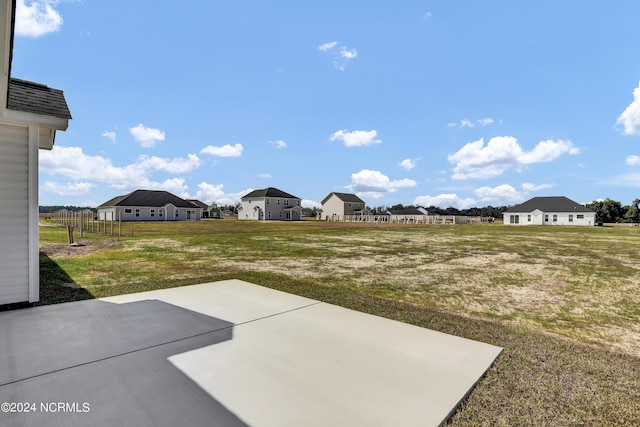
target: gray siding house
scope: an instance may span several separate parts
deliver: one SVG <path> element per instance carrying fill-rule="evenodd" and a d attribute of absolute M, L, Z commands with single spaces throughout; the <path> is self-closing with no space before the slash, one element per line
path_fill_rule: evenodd
<path fill-rule="evenodd" d="M 577 203 L 563 196 L 555 196 L 551 197 L 535 197 L 521 204 L 512 207 L 503 212 L 503 220 L 505 225 L 562 225 L 591 226 L 595 225 L 595 212 L 583 205 Z"/>
<path fill-rule="evenodd" d="M 332 192 L 322 200 L 322 219 L 338 221 L 343 220 L 346 215 L 361 215 L 366 213 L 365 208 L 365 202 L 356 195 L 355 194 Z"/>
<path fill-rule="evenodd" d="M 71 116 L 62 91 L 39 84 L 11 77 L 12 50 L 15 21 L 15 2 L 11 0 L 0 0 L 0 20 L 4 23 L 0 28 L 0 58 L 2 70 L 0 77 L 0 254 L 0 306 L 15 303 L 30 303 L 39 301 L 38 196 L 38 165 L 39 149 L 52 149 L 56 132 L 66 130 Z"/>
<path fill-rule="evenodd" d="M 238 210 L 238 219 L 243 220 L 272 220 L 293 221 L 302 219 L 302 214 L 301 199 L 276 188 L 271 187 L 259 190 L 254 190 L 241 198 L 241 204 Z"/>
<path fill-rule="evenodd" d="M 97 217 L 102 220 L 127 221 L 170 221 L 201 220 L 202 208 L 191 202 L 174 195 L 166 191 L 142 190 L 137 190 L 131 193 L 115 197 L 97 207 Z"/>

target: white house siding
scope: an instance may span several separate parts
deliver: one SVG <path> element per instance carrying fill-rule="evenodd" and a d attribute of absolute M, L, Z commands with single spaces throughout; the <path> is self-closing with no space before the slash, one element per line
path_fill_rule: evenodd
<path fill-rule="evenodd" d="M 287 214 L 284 210 L 291 207 L 300 206 L 300 199 L 293 199 L 270 197 L 261 198 L 261 197 L 242 200 L 238 215 L 238 219 L 245 220 L 287 220 Z M 301 220 L 300 211 L 291 211 L 292 216 L 289 220 Z"/>
<path fill-rule="evenodd" d="M 29 196 L 30 192 L 30 187 L 33 183 L 29 173 L 29 128 L 0 124 L 0 201 L 0 258 L 0 305 L 33 300 L 38 298 L 37 289 L 35 295 L 30 296 L 30 275 L 33 276 L 30 266 L 34 259 L 29 242 L 31 231 Z M 35 258 L 37 262 L 37 237 L 36 235 L 35 250 Z M 31 278 L 37 282 L 32 286 L 38 285 L 37 278 Z"/>
<path fill-rule="evenodd" d="M 249 198 L 251 199 L 242 200 L 241 205 L 238 212 L 238 219 L 243 220 L 264 220 L 265 205 L 266 205 L 264 198 L 259 198 L 253 199 Z"/>
<path fill-rule="evenodd" d="M 504 214 L 504 218 L 503 220 L 505 225 L 562 225 L 585 226 L 593 226 L 595 222 L 595 213 L 591 212 L 570 213 L 566 212 L 557 212 L 547 213 L 536 210 L 536 211 L 529 213 L 510 213 Z M 511 219 L 517 217 L 517 219 Z"/>
<path fill-rule="evenodd" d="M 120 206 L 116 207 L 100 208 L 98 211 L 98 216 L 100 220 L 145 221 L 150 221 L 201 220 L 201 209 L 178 208 L 172 205 L 168 205 L 160 208 L 156 207 L 124 207 Z"/>
<path fill-rule="evenodd" d="M 357 211 L 360 213 L 365 208 L 365 204 L 358 202 L 345 202 L 333 193 L 326 202 L 322 206 L 322 218 L 324 219 L 340 221 L 344 219 L 345 215 L 353 215 Z"/>
<path fill-rule="evenodd" d="M 345 214 L 345 206 L 343 201 L 339 197 L 334 194 L 322 205 L 322 213 L 323 219 L 334 219 L 338 220 L 342 218 Z"/>

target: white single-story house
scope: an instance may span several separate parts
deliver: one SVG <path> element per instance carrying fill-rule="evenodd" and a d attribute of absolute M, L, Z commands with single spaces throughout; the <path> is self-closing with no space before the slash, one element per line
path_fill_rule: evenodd
<path fill-rule="evenodd" d="M 97 207 L 97 215 L 100 220 L 127 221 L 168 221 L 201 220 L 202 209 L 192 202 L 185 200 L 166 191 L 144 190 L 139 189 L 131 193 L 115 197 Z"/>
<path fill-rule="evenodd" d="M 551 197 L 535 197 L 521 204 L 512 207 L 503 212 L 503 220 L 505 225 L 564 225 L 591 226 L 595 225 L 595 212 L 583 205 L 577 203 L 563 196 L 555 196 Z"/>
<path fill-rule="evenodd" d="M 322 219 L 338 221 L 343 220 L 345 216 L 361 215 L 366 214 L 365 202 L 356 195 L 347 193 L 332 192 L 322 200 Z"/>
<path fill-rule="evenodd" d="M 385 214 L 389 216 L 389 221 L 392 222 L 417 223 L 422 223 L 427 222 L 429 215 L 428 211 L 422 207 L 408 207 L 403 209 L 391 209 L 386 211 Z"/>
<path fill-rule="evenodd" d="M 290 221 L 302 219 L 302 214 L 301 199 L 276 188 L 270 187 L 269 188 L 252 191 L 241 198 L 241 204 L 238 210 L 238 219 L 245 220 L 277 220 Z"/>
<path fill-rule="evenodd" d="M 66 131 L 71 116 L 63 92 L 43 85 L 11 77 L 12 53 L 15 22 L 15 0 L 0 0 L 0 58 L 2 69 L 0 80 L 0 254 L 0 306 L 17 303 L 33 303 L 39 300 L 39 288 L 38 205 L 38 165 L 39 149 L 52 149 L 57 131 Z"/>

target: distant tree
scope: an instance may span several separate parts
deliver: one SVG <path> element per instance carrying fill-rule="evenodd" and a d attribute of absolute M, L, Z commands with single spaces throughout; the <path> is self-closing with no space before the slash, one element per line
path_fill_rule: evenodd
<path fill-rule="evenodd" d="M 620 202 L 608 198 L 603 201 L 593 201 L 585 206 L 593 210 L 596 214 L 596 222 L 613 223 L 621 221 L 624 216 L 624 210 Z"/>
<path fill-rule="evenodd" d="M 640 223 L 640 199 L 635 199 L 631 205 L 627 205 L 622 208 L 624 212 L 623 215 L 623 221 L 630 223 Z"/>

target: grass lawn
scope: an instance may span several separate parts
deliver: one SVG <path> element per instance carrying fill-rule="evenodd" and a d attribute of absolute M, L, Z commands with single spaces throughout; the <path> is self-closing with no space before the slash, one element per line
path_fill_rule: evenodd
<path fill-rule="evenodd" d="M 502 347 L 506 349 L 449 424 L 453 426 L 513 425 L 640 425 L 640 227 L 510 227 L 496 224 L 445 226 L 308 222 L 289 223 L 222 220 L 193 222 L 123 223 L 123 238 L 86 233 L 80 240 L 86 247 L 68 247 L 65 229 L 46 222 L 41 223 L 41 304 L 46 304 L 235 278 Z"/>

